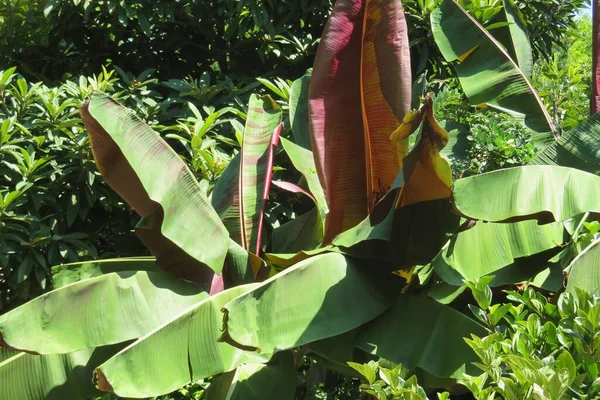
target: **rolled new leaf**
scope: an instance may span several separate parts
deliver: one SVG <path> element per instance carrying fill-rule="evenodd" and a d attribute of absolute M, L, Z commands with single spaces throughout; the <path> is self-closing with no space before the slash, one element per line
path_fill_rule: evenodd
<path fill-rule="evenodd" d="M 587 212 L 600 212 L 600 205 L 597 200 L 600 196 L 600 177 L 576 169 L 552 166 L 524 166 L 497 171 L 457 180 L 454 185 L 453 192 L 455 207 L 459 214 L 471 219 L 493 222 L 514 222 L 522 220 L 535 219 L 540 223 L 559 222 Z"/>
<path fill-rule="evenodd" d="M 316 167 L 327 201 L 329 212 L 326 222 L 324 243 L 330 243 L 334 236 L 354 226 L 364 219 L 375 204 L 390 189 L 408 148 L 408 141 L 395 144 L 390 142 L 389 137 L 410 108 L 412 80 L 407 28 L 401 0 L 339 0 L 335 4 L 318 48 L 311 80 L 309 102 L 312 149 L 314 153 Z"/>
<path fill-rule="evenodd" d="M 160 211 L 162 215 L 162 220 L 157 228 L 162 236 L 195 261 L 193 268 L 208 267 L 217 273 L 221 272 L 228 247 L 226 230 L 191 172 L 173 149 L 131 111 L 104 94 L 96 92 L 81 110 L 81 114 L 89 134 L 93 153 L 100 171 L 110 186 L 143 217 L 148 217 Z M 159 259 L 159 249 L 153 251 Z M 206 287 L 207 282 L 195 282 Z"/>
<path fill-rule="evenodd" d="M 454 66 L 462 87 L 471 104 L 476 106 L 485 104 L 499 111 L 506 112 L 523 122 L 532 132 L 532 139 L 539 148 L 544 148 L 559 138 L 554 125 L 545 107 L 526 76 L 502 45 L 480 24 L 454 0 L 444 0 L 431 14 L 431 21 L 434 38 L 444 58 L 449 62 L 457 62 Z"/>
<path fill-rule="evenodd" d="M 193 284 L 176 279 L 162 272 L 130 271 L 126 272 L 111 273 L 68 285 L 45 294 L 7 313 L 0 316 L 0 345 L 39 354 L 62 354 L 136 339 L 170 319 L 172 315 L 207 297 L 207 293 L 201 291 Z"/>

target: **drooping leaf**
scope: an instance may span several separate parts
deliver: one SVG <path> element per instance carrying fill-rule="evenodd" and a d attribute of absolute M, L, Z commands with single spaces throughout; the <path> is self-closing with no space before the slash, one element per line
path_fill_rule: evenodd
<path fill-rule="evenodd" d="M 505 222 L 531 219 L 535 219 L 542 223 L 565 220 L 586 212 L 600 212 L 600 177 L 575 169 L 552 166 L 526 166 L 501 170 L 457 180 L 454 186 L 454 198 L 456 210 L 462 215 L 471 219 L 495 222 Z"/>
<path fill-rule="evenodd" d="M 96 369 L 99 388 L 123 397 L 150 397 L 165 394 L 193 381 L 232 370 L 243 363 L 267 361 L 270 357 L 252 352 L 246 352 L 225 343 L 216 342 L 221 332 L 222 320 L 221 308 L 231 300 L 258 286 L 254 284 L 235 287 L 224 291 L 172 313 L 170 317 L 152 331 L 143 336 L 110 359 Z"/>
<path fill-rule="evenodd" d="M 391 143 L 389 137 L 411 107 L 411 70 L 407 28 L 401 1 L 387 0 L 342 0 L 336 2 L 319 45 L 310 86 L 310 112 L 312 148 L 314 153 L 316 166 L 330 212 L 326 220 L 325 243 L 329 243 L 334 236 L 354 226 L 364 219 L 375 204 L 390 188 L 398 171 L 401 161 L 408 149 L 408 142 Z"/>
<path fill-rule="evenodd" d="M 437 275 L 447 283 L 457 286 L 462 286 L 464 279 L 475 281 L 483 276 L 492 275 L 496 271 L 514 263 L 515 259 L 532 255 L 560 246 L 563 242 L 564 227 L 560 222 L 539 226 L 536 221 L 525 221 L 516 223 L 507 224 L 477 223 L 473 228 L 457 233 L 432 262 Z"/>
<path fill-rule="evenodd" d="M 135 231 L 140 241 L 156 255 L 156 265 L 159 265 L 161 269 L 180 279 L 188 280 L 195 283 L 202 289 L 208 291 L 212 280 L 215 274 L 210 269 L 201 267 L 195 259 L 162 234 L 161 229 L 164 222 L 164 215 L 161 208 L 158 211 L 148 216 L 142 218 L 136 226 Z"/>
<path fill-rule="evenodd" d="M 575 168 L 595 174 L 600 174 L 600 115 L 594 115 L 578 125 L 576 128 L 562 135 L 559 140 L 540 152 L 531 160 L 530 164 L 537 165 L 554 165 Z"/>
<path fill-rule="evenodd" d="M 282 113 L 276 103 L 268 96 L 261 97 L 253 95 L 250 100 L 247 119 L 243 138 L 240 162 L 240 178 L 239 182 L 241 230 L 242 234 L 242 247 L 256 254 L 261 254 L 261 238 L 264 215 L 264 208 L 268 199 L 273 170 L 274 154 L 279 143 L 279 139 L 282 128 Z"/>
<path fill-rule="evenodd" d="M 390 306 L 401 289 L 402 280 L 389 274 L 382 274 L 364 267 L 354 260 L 335 253 L 329 253 L 313 257 L 285 270 L 279 274 L 269 279 L 252 291 L 233 300 L 224 306 L 224 333 L 222 339 L 234 345 L 244 348 L 255 348 L 264 354 L 291 348 L 352 330 L 379 315 Z"/>
<path fill-rule="evenodd" d="M 390 190 L 375 206 L 369 216 L 355 227 L 340 234 L 333 240 L 333 245 L 342 248 L 342 252 L 356 257 L 386 260 L 397 269 L 409 267 L 423 263 L 428 263 L 448 240 L 447 235 L 454 233 L 458 225 L 458 218 L 451 213 L 450 199 L 452 180 L 452 172 L 448 161 L 441 156 L 440 152 L 448 141 L 448 135 L 437 123 L 433 115 L 433 99 L 428 98 L 425 105 L 418 111 L 407 114 L 403 122 L 392 135 L 392 140 L 402 142 L 406 140 L 422 125 L 419 141 L 403 161 L 402 168 Z"/>
<path fill-rule="evenodd" d="M 273 181 L 272 184 L 280 189 L 281 189 L 290 193 L 306 195 L 309 198 L 316 204 L 316 201 L 312 194 L 305 189 L 298 185 L 290 182 L 282 181 Z"/>
<path fill-rule="evenodd" d="M 405 367 L 411 369 L 418 367 L 438 377 L 460 379 L 465 372 L 472 373 L 478 370 L 470 364 L 478 359 L 463 339 L 473 334 L 483 336 L 487 333 L 482 326 L 454 309 L 426 298 L 407 296 L 400 296 L 393 307 L 373 321 L 361 328 L 354 345 L 367 352 L 396 363 L 400 363 Z"/>
<path fill-rule="evenodd" d="M 172 314 L 186 308 L 208 296 L 206 292 L 202 292 L 193 284 L 176 279 L 162 272 L 127 271 L 107 274 L 69 285 L 45 294 L 5 314 L 0 317 L 0 342 L 12 348 L 40 354 L 68 353 L 90 348 L 119 343 L 140 337 L 172 317 Z"/>
<path fill-rule="evenodd" d="M 507 25 L 490 31 L 491 34 L 503 45 L 510 56 L 520 69 L 525 77 L 530 80 L 532 76 L 533 66 L 533 61 L 532 48 L 528 36 L 524 18 L 521 12 L 514 2 L 514 0 L 503 0 L 503 7 L 494 20 L 496 22 L 507 23 Z"/>
<path fill-rule="evenodd" d="M 309 94 L 310 82 L 312 74 L 312 69 L 309 69 L 303 76 L 292 83 L 291 88 L 289 103 L 290 120 L 294 142 L 298 145 L 310 151 L 311 147 L 309 116 Z"/>
<path fill-rule="evenodd" d="M 444 0 L 431 14 L 431 21 L 434 38 L 444 58 L 449 62 L 456 62 L 455 69 L 463 89 L 471 104 L 476 106 L 484 104 L 499 111 L 508 113 L 523 122 L 532 132 L 532 139 L 539 148 L 544 148 L 557 138 L 556 130 L 552 121 L 542 102 L 524 73 L 513 60 L 501 44 L 454 0 Z"/>
<path fill-rule="evenodd" d="M 95 388 L 91 378 L 95 367 L 117 352 L 124 345 L 114 345 L 93 349 L 87 349 L 67 354 L 35 355 L 20 352 L 0 362 L 0 399 L 53 400 L 76 399 L 85 399 L 102 394 Z"/>
<path fill-rule="evenodd" d="M 73 263 L 56 266 L 52 268 L 52 283 L 53 289 L 58 289 L 67 285 L 84 280 L 97 277 L 108 273 L 130 271 L 159 271 L 160 269 L 156 266 L 154 258 L 148 257 L 133 257 L 131 258 L 124 258 L 100 260 Z"/>
<path fill-rule="evenodd" d="M 577 287 L 590 293 L 596 294 L 600 294 L 600 240 L 597 240 L 585 249 L 571 264 L 569 268 L 569 272 L 567 284 L 567 290 L 574 294 Z"/>
<path fill-rule="evenodd" d="M 221 271 L 227 251 L 227 232 L 193 175 L 181 159 L 160 136 L 145 124 L 131 111 L 104 94 L 94 93 L 90 102 L 80 110 L 90 137 L 93 153 L 100 171 L 111 187 L 144 218 L 160 211 L 163 216 L 159 231 L 163 236 L 196 261 L 197 268 L 208 267 L 217 273 Z M 206 282 L 195 282 L 200 285 Z"/>
<path fill-rule="evenodd" d="M 418 203 L 449 198 L 451 194 L 451 188 L 453 180 L 451 168 L 447 160 L 441 157 L 441 152 L 449 141 L 448 133 L 438 124 L 434 116 L 434 106 L 432 98 L 428 97 L 422 108 L 418 111 L 407 114 L 402 123 L 391 137 L 394 142 L 401 143 L 409 140 L 409 136 L 413 134 L 419 126 L 422 126 L 418 142 L 408 155 L 404 158 L 401 173 L 396 179 L 395 185 L 400 185 L 401 189 L 397 201 L 397 207 L 403 207 Z"/>

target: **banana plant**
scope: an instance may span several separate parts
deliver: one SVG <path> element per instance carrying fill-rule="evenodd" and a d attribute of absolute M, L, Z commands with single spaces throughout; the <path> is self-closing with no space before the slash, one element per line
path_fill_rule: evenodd
<path fill-rule="evenodd" d="M 283 139 L 282 112 L 269 96 L 252 96 L 241 148 L 208 198 L 185 164 L 167 143 L 132 112 L 102 93 L 95 93 L 81 111 L 100 172 L 109 185 L 143 218 L 136 231 L 155 257 L 89 262 L 55 268 L 54 290 L 0 317 L 0 399 L 84 398 L 97 390 L 135 399 L 163 395 L 193 381 L 214 376 L 208 398 L 294 398 L 296 381 L 293 353 L 300 348 L 338 367 L 359 359 L 380 358 L 399 364 L 427 378 L 428 388 L 450 387 L 466 373 L 474 375 L 477 357 L 462 338 L 485 334 L 487 328 L 446 301 L 468 281 L 491 275 L 507 286 L 538 278 L 570 244 L 566 238 L 573 220 L 600 212 L 600 176 L 559 164 L 562 158 L 547 156 L 553 163 L 515 168 L 453 181 L 450 163 L 442 154 L 451 137 L 435 119 L 431 97 L 419 110 L 411 110 L 411 84 L 407 29 L 401 2 L 394 0 L 338 0 L 323 34 L 306 96 L 304 81 L 293 85 L 290 103 L 296 117 L 309 116 L 310 147 L 306 140 L 306 124 L 293 122 L 291 140 Z M 301 179 L 276 185 L 309 196 L 315 204 L 314 210 L 281 226 L 273 235 L 292 235 L 291 240 L 264 240 L 265 206 L 269 197 L 275 155 L 280 141 Z M 574 278 L 568 285 L 578 286 L 587 281 L 598 246 L 594 242 L 577 258 L 564 257 Z M 565 141 L 554 147 L 575 150 Z M 591 166 L 598 157 L 585 159 Z M 487 43 L 497 43 L 480 33 Z"/>

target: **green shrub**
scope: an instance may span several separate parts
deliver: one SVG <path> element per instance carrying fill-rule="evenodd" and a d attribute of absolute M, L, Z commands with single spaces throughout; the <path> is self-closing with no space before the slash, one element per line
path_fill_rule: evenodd
<path fill-rule="evenodd" d="M 498 398 L 515 399 L 559 399 L 563 398 L 592 399 L 600 397 L 600 298 L 580 290 L 574 294 L 567 292 L 561 294 L 555 303 L 531 288 L 527 288 L 523 292 L 509 291 L 507 298 L 514 303 L 492 306 L 487 311 L 472 306 L 475 315 L 487 324 L 492 323 L 490 335 L 482 338 L 474 336 L 466 341 L 481 361 L 476 364 L 482 371 L 480 376 L 465 376 L 462 381 L 478 399 L 494 399 Z"/>
<path fill-rule="evenodd" d="M 25 300 L 49 287 L 48 280 L 51 266 L 95 258 L 142 255 L 147 253 L 132 232 L 138 219 L 127 205 L 119 199 L 100 177 L 89 148 L 89 140 L 77 110 L 94 89 L 112 93 L 133 109 L 145 120 L 164 135 L 177 150 L 208 193 L 228 165 L 233 151 L 239 144 L 236 138 L 243 129 L 244 112 L 241 105 L 249 95 L 248 91 L 235 86 L 229 79 L 212 84 L 207 73 L 198 79 L 160 81 L 152 76 L 152 70 L 135 77 L 120 70 L 118 79 L 115 71 L 104 71 L 98 75 L 76 79 L 52 88 L 39 83 L 31 84 L 13 68 L 0 72 L 0 162 L 2 166 L 0 179 L 0 310 L 17 298 Z"/>

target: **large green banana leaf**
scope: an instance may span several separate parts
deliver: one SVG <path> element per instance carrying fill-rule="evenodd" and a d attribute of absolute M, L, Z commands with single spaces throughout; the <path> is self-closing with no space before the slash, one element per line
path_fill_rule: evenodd
<path fill-rule="evenodd" d="M 484 223 L 479 222 L 473 228 L 457 233 L 435 258 L 432 263 L 437 275 L 447 283 L 457 286 L 461 286 L 464 279 L 473 280 L 483 277 L 514 263 L 515 259 L 540 253 L 563 244 L 564 225 L 560 222 L 539 226 L 536 221 L 523 221 L 516 223 L 506 224 Z"/>
<path fill-rule="evenodd" d="M 89 104 L 80 110 L 90 137 L 93 153 L 100 171 L 111 187 L 144 218 L 160 213 L 154 220 L 160 223 L 159 230 L 166 240 L 172 243 L 196 262 L 197 268 L 206 266 L 220 274 L 228 247 L 226 230 L 191 172 L 173 149 L 131 111 L 104 94 L 98 92 L 93 94 Z M 159 266 L 163 257 L 168 262 L 172 256 L 155 252 Z M 202 285 L 206 282 L 195 282 Z"/>
<path fill-rule="evenodd" d="M 207 297 L 207 293 L 201 291 L 193 284 L 176 279 L 162 272 L 129 271 L 107 274 L 65 286 L 45 294 L 5 314 L 0 317 L 0 343 L 11 348 L 42 354 L 70 353 L 80 350 L 118 343 L 138 338 L 171 318 L 173 314 Z"/>
<path fill-rule="evenodd" d="M 600 212 L 600 177 L 575 169 L 552 166 L 526 166 L 502 170 L 457 180 L 454 186 L 454 198 L 456 210 L 462 215 L 471 219 L 495 222 L 502 222 L 535 219 L 542 223 L 565 220 L 586 212 Z"/>
<path fill-rule="evenodd" d="M 367 322 L 384 312 L 393 302 L 401 290 L 403 281 L 399 278 L 361 265 L 356 261 L 336 253 L 329 253 L 313 257 L 287 269 L 266 281 L 257 288 L 233 300 L 224 306 L 224 330 L 223 339 L 234 345 L 244 348 L 254 348 L 263 353 L 270 353 L 291 348 L 349 331 Z"/>
<path fill-rule="evenodd" d="M 412 369 L 418 367 L 438 377 L 460 379 L 465 372 L 472 374 L 478 370 L 470 364 L 478 359 L 463 339 L 473 334 L 481 336 L 486 334 L 485 328 L 456 310 L 426 298 L 407 296 L 400 296 L 394 306 L 375 320 L 361 328 L 355 340 L 355 346 L 367 352 Z"/>
<path fill-rule="evenodd" d="M 494 22 L 508 24 L 499 28 L 492 29 L 490 32 L 505 48 L 512 59 L 518 66 L 526 78 L 530 80 L 532 76 L 533 68 L 533 61 L 532 48 L 529 40 L 525 23 L 524 17 L 513 0 L 502 0 L 503 5 L 502 9 L 494 19 Z"/>
<path fill-rule="evenodd" d="M 52 268 L 52 285 L 53 289 L 57 289 L 73 283 L 107 274 L 113 272 L 136 271 L 161 271 L 155 264 L 155 259 L 151 257 L 132 257 L 130 258 L 124 258 L 100 260 L 80 262 L 60 265 Z"/>
<path fill-rule="evenodd" d="M 212 400 L 263 400 L 267 399 L 288 400 L 293 400 L 296 394 L 297 374 L 292 352 L 279 352 L 267 364 L 249 363 L 243 364 L 230 373 L 221 375 L 211 383 L 207 393 L 207 399 Z"/>
<path fill-rule="evenodd" d="M 324 243 L 329 244 L 334 236 L 353 227 L 366 217 L 376 203 L 390 188 L 408 149 L 408 139 L 392 143 L 389 138 L 410 108 L 412 79 L 407 25 L 401 0 L 340 0 L 335 3 L 317 51 L 310 85 L 309 102 L 312 148 L 318 173 L 327 201 L 329 212 L 327 217 Z"/>
<path fill-rule="evenodd" d="M 11 358 L 0 359 L 0 400 L 62 400 L 69 399 L 78 400 L 101 395 L 92 382 L 93 369 L 118 351 L 124 345 L 115 345 L 92 349 L 87 349 L 67 354 L 33 355 L 22 352 L 13 354 Z M 1 354 L 4 349 L 0 349 Z"/>
<path fill-rule="evenodd" d="M 483 104 L 503 112 L 507 112 L 523 122 L 532 132 L 532 139 L 540 149 L 548 146 L 557 136 L 555 127 L 542 102 L 524 73 L 501 44 L 454 0 L 443 0 L 439 7 L 431 13 L 431 21 L 434 38 L 444 58 L 449 62 L 456 62 L 455 69 L 462 87 L 471 104 L 477 106 Z"/>
<path fill-rule="evenodd" d="M 600 240 L 597 240 L 589 246 L 573 261 L 569 267 L 569 272 L 567 284 L 567 290 L 572 293 L 575 293 L 575 288 L 578 288 L 594 294 L 600 294 Z"/>
<path fill-rule="evenodd" d="M 309 121 L 309 94 L 310 82 L 312 74 L 312 69 L 309 69 L 302 77 L 294 81 L 291 86 L 289 105 L 290 120 L 294 142 L 305 149 L 311 150 L 310 128 Z"/>
<path fill-rule="evenodd" d="M 258 286 L 258 284 L 235 287 L 199 301 L 185 309 L 174 310 L 165 322 L 133 343 L 97 368 L 96 372 L 99 388 L 124 397 L 149 397 L 165 394 L 193 381 L 232 370 L 243 363 L 268 361 L 270 356 L 240 350 L 225 343 L 216 342 L 221 333 L 223 315 L 220 309 L 228 302 Z"/>
<path fill-rule="evenodd" d="M 559 140 L 537 154 L 530 163 L 536 165 L 554 165 L 575 168 L 595 174 L 600 174 L 600 114 L 596 114 L 580 124 L 574 129 L 565 134 L 563 134 Z"/>

